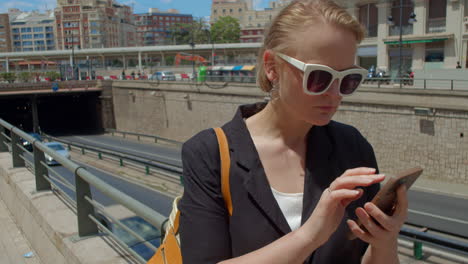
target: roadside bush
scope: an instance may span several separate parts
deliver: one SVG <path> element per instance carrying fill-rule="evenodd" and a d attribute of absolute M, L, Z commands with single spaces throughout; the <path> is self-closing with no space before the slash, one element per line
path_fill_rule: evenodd
<path fill-rule="evenodd" d="M 45 77 L 50 79 L 50 81 L 54 81 L 60 78 L 60 74 L 58 72 L 50 71 L 51 72 L 46 72 L 45 75 Z"/>
<path fill-rule="evenodd" d="M 4 73 L 0 73 L 0 76 L 3 80 L 8 82 L 9 83 L 13 83 L 16 79 L 16 74 L 12 72 L 2 72 Z"/>
<path fill-rule="evenodd" d="M 28 72 L 20 72 L 18 75 L 19 80 L 22 82 L 29 82 L 30 78 L 31 78 L 31 74 Z"/>

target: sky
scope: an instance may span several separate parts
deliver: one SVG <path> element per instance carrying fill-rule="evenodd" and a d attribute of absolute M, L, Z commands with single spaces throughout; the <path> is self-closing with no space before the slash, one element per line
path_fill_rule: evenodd
<path fill-rule="evenodd" d="M 144 13 L 148 12 L 148 8 L 158 8 L 163 11 L 171 8 L 178 9 L 181 14 L 191 14 L 195 17 L 209 17 L 210 15 L 211 4 L 212 0 L 117 0 L 117 2 L 131 6 L 133 6 L 135 13 Z M 27 11 L 37 10 L 42 11 L 55 8 L 56 4 L 56 0 L 0 0 L 0 13 L 6 13 L 9 8 L 19 8 L 20 10 Z M 254 0 L 254 6 L 259 10 L 268 6 L 268 0 Z"/>

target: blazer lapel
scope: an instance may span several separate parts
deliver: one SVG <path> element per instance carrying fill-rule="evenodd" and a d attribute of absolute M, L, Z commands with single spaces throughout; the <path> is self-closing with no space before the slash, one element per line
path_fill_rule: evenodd
<path fill-rule="evenodd" d="M 234 118 L 232 124 L 225 127 L 225 131 L 230 131 L 228 138 L 232 156 L 232 166 L 237 166 L 239 170 L 245 172 L 239 175 L 244 178 L 242 179 L 244 186 L 253 202 L 257 207 L 268 219 L 271 224 L 282 233 L 285 234 L 291 231 L 290 227 L 274 197 L 269 183 L 262 165 L 257 151 L 240 112 L 238 112 Z"/>
<path fill-rule="evenodd" d="M 309 218 L 316 206 L 324 190 L 328 187 L 335 177 L 337 167 L 332 157 L 332 142 L 328 135 L 326 126 L 321 127 L 315 126 L 309 131 L 307 146 L 305 180 L 304 185 L 304 196 L 302 220 L 302 224 Z"/>

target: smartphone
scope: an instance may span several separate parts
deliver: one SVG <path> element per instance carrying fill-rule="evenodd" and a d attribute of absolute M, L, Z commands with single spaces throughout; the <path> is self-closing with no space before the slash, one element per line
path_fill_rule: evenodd
<path fill-rule="evenodd" d="M 396 192 L 398 188 L 402 185 L 406 185 L 406 190 L 408 190 L 422 173 L 423 169 L 420 167 L 416 167 L 409 169 L 405 170 L 395 175 L 391 175 L 384 185 L 374 197 L 371 202 L 373 203 L 385 213 L 392 216 L 394 208 L 396 204 L 397 193 Z M 348 235 L 348 239 L 353 239 L 357 237 L 350 231 Z M 359 218 L 356 223 L 365 231 L 366 231 L 365 227 L 360 223 Z"/>

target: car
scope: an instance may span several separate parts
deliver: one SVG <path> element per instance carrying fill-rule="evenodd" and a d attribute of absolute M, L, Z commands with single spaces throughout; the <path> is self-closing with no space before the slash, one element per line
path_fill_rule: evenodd
<path fill-rule="evenodd" d="M 24 148 L 30 152 L 34 151 L 33 150 L 33 146 L 32 143 L 34 142 L 30 142 L 24 139 L 21 139 L 21 143 Z M 35 133 L 29 133 L 27 134 L 31 136 L 35 139 L 42 142 L 42 138 L 39 134 Z"/>
<path fill-rule="evenodd" d="M 44 143 L 47 147 L 53 150 L 59 154 L 67 158 L 68 159 L 70 158 L 70 154 L 68 151 L 61 143 L 57 142 L 46 142 L 48 143 Z M 59 163 L 52 157 L 46 153 L 44 153 L 45 155 L 46 163 L 49 165 L 58 165 Z"/>
<path fill-rule="evenodd" d="M 173 72 L 167 71 L 156 71 L 150 78 L 150 80 L 154 80 L 171 81 L 175 81 L 176 79 L 176 78 Z"/>
<path fill-rule="evenodd" d="M 159 229 L 153 226 L 142 218 L 136 215 L 128 209 L 120 205 L 114 204 L 106 206 L 106 213 L 110 214 L 128 228 L 143 238 L 143 241 L 141 241 L 130 233 L 107 217 L 100 213 L 97 213 L 97 218 L 102 225 L 109 229 L 113 234 L 130 248 L 147 261 L 156 253 L 143 242 L 147 242 L 157 248 L 160 246 L 161 238 L 161 233 Z"/>

